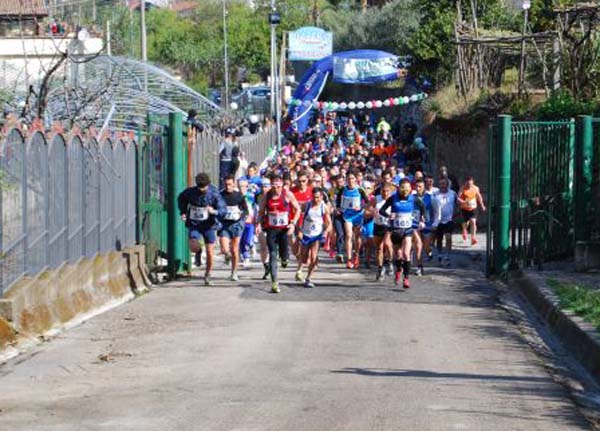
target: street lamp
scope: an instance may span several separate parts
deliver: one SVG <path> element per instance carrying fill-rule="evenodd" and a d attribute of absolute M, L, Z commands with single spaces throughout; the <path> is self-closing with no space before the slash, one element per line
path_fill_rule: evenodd
<path fill-rule="evenodd" d="M 521 96 L 524 88 L 525 82 L 525 37 L 527 29 L 529 8 L 531 8 L 531 0 L 523 0 L 522 4 L 522 8 L 524 12 L 524 19 L 522 35 L 521 48 L 521 53 L 519 73 L 519 86 L 518 90 L 519 96 Z"/>
<path fill-rule="evenodd" d="M 229 76 L 228 53 L 228 49 L 227 26 L 227 14 L 226 0 L 223 0 L 223 26 L 224 48 L 224 74 L 225 96 L 224 100 L 225 102 L 225 107 L 229 107 Z"/>
<path fill-rule="evenodd" d="M 271 0 L 271 12 L 268 17 L 271 28 L 271 109 L 271 115 L 275 114 L 277 131 L 277 140 L 276 147 L 278 151 L 281 144 L 281 112 L 280 99 L 278 96 L 278 76 L 277 69 L 276 26 L 281 23 L 281 17 L 276 9 L 275 0 Z"/>

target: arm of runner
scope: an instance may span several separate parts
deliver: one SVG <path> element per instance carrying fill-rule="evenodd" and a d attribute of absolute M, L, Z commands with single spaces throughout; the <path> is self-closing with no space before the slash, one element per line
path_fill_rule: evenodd
<path fill-rule="evenodd" d="M 265 216 L 266 206 L 266 196 L 263 196 L 260 200 L 259 207 L 257 215 L 257 221 L 256 219 L 257 225 L 257 230 L 262 224 Z"/>
<path fill-rule="evenodd" d="M 466 201 L 460 198 L 461 195 L 462 197 L 463 192 L 463 188 L 462 186 L 459 190 L 459 191 L 456 198 L 459 204 L 463 205 Z"/>
<path fill-rule="evenodd" d="M 180 214 L 182 220 L 185 221 L 187 217 L 187 208 L 188 204 L 187 193 L 187 189 L 185 190 L 179 194 L 177 201 L 178 201 L 178 207 Z"/>
<path fill-rule="evenodd" d="M 477 190 L 476 198 L 478 202 L 478 203 L 480 206 L 482 211 L 486 211 L 486 208 L 484 203 L 483 198 L 478 188 Z"/>
<path fill-rule="evenodd" d="M 419 208 L 419 214 L 420 214 L 418 227 L 419 225 L 419 230 L 423 230 L 425 227 L 425 217 L 426 209 L 425 205 L 422 200 L 418 199 L 416 202 Z"/>
<path fill-rule="evenodd" d="M 381 209 L 379 210 L 379 214 L 386 218 L 389 218 L 390 216 L 389 212 L 388 214 L 388 209 L 392 206 L 393 200 L 392 202 L 392 197 L 389 197 L 385 202 Z"/>
<path fill-rule="evenodd" d="M 327 234 L 331 233 L 332 229 L 332 225 L 331 218 L 330 210 L 327 206 L 325 207 L 324 220 L 325 234 Z"/>
<path fill-rule="evenodd" d="M 432 197 L 431 201 L 432 205 L 432 229 L 437 229 L 437 225 L 438 226 L 441 219 L 441 207 L 437 198 L 436 197 Z"/>
<path fill-rule="evenodd" d="M 288 191 L 287 194 L 286 198 L 290 203 L 292 206 L 294 210 L 294 217 L 292 221 L 291 220 L 291 225 L 292 229 L 298 222 L 301 215 L 302 210 L 300 205 L 292 193 Z"/>

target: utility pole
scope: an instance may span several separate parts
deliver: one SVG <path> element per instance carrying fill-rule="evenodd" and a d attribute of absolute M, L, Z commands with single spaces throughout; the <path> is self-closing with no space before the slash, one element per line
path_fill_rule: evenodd
<path fill-rule="evenodd" d="M 277 135 L 276 149 L 279 150 L 281 143 L 281 104 L 279 96 L 278 98 L 279 88 L 279 81 L 277 67 L 277 58 L 276 35 L 276 26 L 281 23 L 281 18 L 276 9 L 275 0 L 271 0 L 271 12 L 269 15 L 269 22 L 271 26 L 271 114 L 276 117 Z"/>
<path fill-rule="evenodd" d="M 228 13 L 227 11 L 226 0 L 223 0 L 223 26 L 224 48 L 224 76 L 225 92 L 224 97 L 225 105 L 225 109 L 229 109 L 229 76 L 228 53 L 228 49 L 227 26 L 227 17 Z"/>
<path fill-rule="evenodd" d="M 106 25 L 106 41 L 107 51 L 107 55 L 111 56 L 112 55 L 111 42 L 111 33 L 110 20 L 107 20 Z"/>
<path fill-rule="evenodd" d="M 140 4 L 140 8 L 141 42 L 141 50 L 142 60 L 144 63 L 147 62 L 147 48 L 146 31 L 145 12 L 146 0 L 141 0 Z"/>
<path fill-rule="evenodd" d="M 270 107 L 271 117 L 275 116 L 276 110 L 276 86 L 275 82 L 276 68 L 276 26 L 273 22 L 271 18 L 276 9 L 275 0 L 271 0 L 271 14 L 269 15 L 271 27 L 270 40 L 270 48 L 271 64 L 270 75 L 271 79 L 270 84 L 271 92 L 270 103 Z"/>

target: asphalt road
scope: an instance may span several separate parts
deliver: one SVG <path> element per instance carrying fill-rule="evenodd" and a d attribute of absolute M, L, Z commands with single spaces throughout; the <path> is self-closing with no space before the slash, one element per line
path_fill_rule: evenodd
<path fill-rule="evenodd" d="M 259 270 L 245 270 L 238 286 L 222 281 L 207 289 L 198 278 L 156 287 L 151 293 L 93 319 L 0 366 L 0 431 L 127 430 L 161 431 L 172 430 L 309 430 L 314 431 L 355 430 L 580 430 L 589 428 L 561 386 L 553 382 L 506 314 L 497 306 L 495 289 L 481 275 L 482 254 L 464 254 L 448 269 L 431 266 L 424 278 L 414 278 L 410 291 L 395 289 L 390 282 L 375 283 L 373 273 L 343 269 L 325 260 L 316 278 L 317 288 L 310 291 L 293 282 L 293 268 L 284 271 L 281 295 L 268 294 L 269 284 L 258 280 Z"/>

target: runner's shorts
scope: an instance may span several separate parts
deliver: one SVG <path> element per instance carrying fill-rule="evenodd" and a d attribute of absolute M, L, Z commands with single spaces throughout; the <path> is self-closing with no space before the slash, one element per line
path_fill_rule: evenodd
<path fill-rule="evenodd" d="M 364 220 L 364 216 L 362 211 L 355 214 L 345 214 L 344 213 L 343 218 L 345 222 L 350 222 L 355 227 L 362 226 Z"/>
<path fill-rule="evenodd" d="M 214 244 L 216 240 L 216 229 L 205 229 L 207 230 L 190 229 L 188 232 L 188 238 L 198 240 L 203 239 L 205 244 Z"/>
<path fill-rule="evenodd" d="M 218 235 L 220 237 L 233 238 L 237 238 L 242 236 L 244 229 L 244 225 L 240 222 L 236 222 L 229 224 L 223 224 L 222 228 L 219 230 Z"/>
<path fill-rule="evenodd" d="M 318 241 L 320 242 L 323 238 L 323 234 L 322 234 L 315 236 L 311 236 L 303 235 L 302 238 L 301 242 L 303 246 L 309 246 L 313 244 Z"/>
<path fill-rule="evenodd" d="M 375 224 L 374 227 L 374 236 L 377 237 L 384 237 L 387 232 L 390 232 L 390 227 L 385 225 Z"/>
<path fill-rule="evenodd" d="M 477 209 L 473 209 L 475 210 L 461 210 L 462 215 L 464 222 L 466 222 L 472 219 L 476 219 L 478 215 Z"/>
<path fill-rule="evenodd" d="M 412 238 L 414 231 L 411 227 L 407 229 L 393 229 L 391 235 L 391 240 L 394 245 L 399 246 L 401 245 L 403 240 L 406 238 Z"/>
<path fill-rule="evenodd" d="M 374 225 L 375 227 L 374 219 L 369 219 L 371 220 L 365 220 L 361 230 L 361 235 L 366 238 L 373 238 L 374 234 Z"/>

